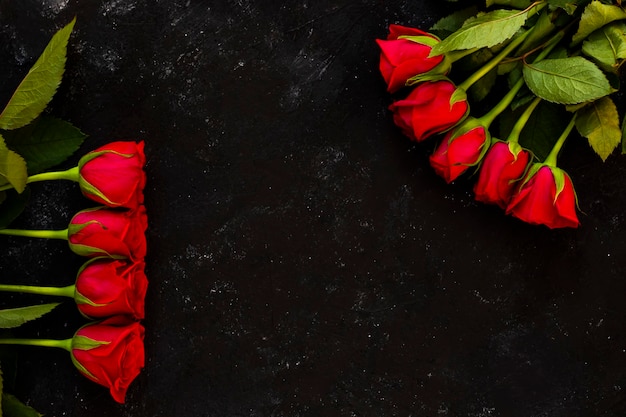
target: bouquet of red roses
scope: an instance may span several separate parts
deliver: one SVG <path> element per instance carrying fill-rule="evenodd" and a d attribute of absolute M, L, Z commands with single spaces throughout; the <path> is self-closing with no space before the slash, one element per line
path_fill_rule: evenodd
<path fill-rule="evenodd" d="M 29 286 L 0 282 L 0 291 L 31 293 L 72 299 L 80 313 L 88 321 L 72 337 L 61 339 L 30 339 L 6 337 L 0 339 L 0 344 L 58 347 L 67 350 L 74 365 L 87 378 L 108 388 L 114 400 L 123 404 L 129 384 L 137 377 L 144 365 L 144 328 L 140 322 L 144 317 L 145 298 L 148 284 L 145 271 L 147 217 L 144 202 L 144 189 L 146 183 L 144 141 L 115 141 L 85 154 L 75 167 L 62 171 L 48 171 L 65 160 L 82 144 L 85 135 L 67 122 L 42 115 L 43 111 L 55 92 L 64 70 L 67 43 L 74 25 L 73 21 L 54 35 L 43 53 L 22 81 L 0 115 L 0 234 L 5 235 L 66 240 L 72 253 L 88 258 L 77 273 L 72 284 L 64 286 Z M 46 180 L 73 180 L 84 196 L 96 203 L 97 207 L 79 211 L 68 222 L 68 227 L 61 230 L 32 230 L 7 228 L 25 207 L 30 191 L 28 184 Z M 11 329 L 50 312 L 58 303 L 36 305 L 0 310 L 0 329 Z M 8 393 L 0 392 L 2 398 L 1 415 L 40 415 Z M 0 388 L 5 388 L 0 372 Z"/>
<path fill-rule="evenodd" d="M 577 200 L 571 177 L 556 164 L 559 153 L 573 129 L 589 141 L 591 147 L 603 161 L 625 140 L 617 109 L 610 95 L 618 90 L 619 70 L 626 55 L 626 13 L 619 0 L 586 0 L 574 2 L 558 0 L 487 0 L 485 4 L 460 10 L 442 19 L 427 31 L 391 24 L 387 38 L 376 40 L 381 50 L 380 71 L 394 100 L 390 107 L 395 124 L 412 140 L 421 142 L 433 137 L 441 138 L 430 158 L 432 168 L 449 183 L 471 170 L 478 170 L 474 191 L 477 201 L 497 205 L 508 213 L 530 224 L 542 224 L 551 228 L 578 227 Z M 476 115 L 474 107 L 504 90 L 491 109 Z M 497 130 L 492 125 L 497 119 L 500 123 Z"/>

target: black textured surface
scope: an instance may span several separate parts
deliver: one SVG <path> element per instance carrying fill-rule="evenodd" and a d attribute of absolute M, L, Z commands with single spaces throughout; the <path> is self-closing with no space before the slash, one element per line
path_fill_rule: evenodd
<path fill-rule="evenodd" d="M 107 391 L 79 375 L 64 352 L 33 348 L 19 350 L 17 377 L 5 376 L 17 395 L 47 416 L 380 416 L 563 417 L 622 416 L 626 414 L 625 191 L 626 160 L 614 154 L 604 165 L 581 139 L 571 139 L 560 159 L 579 192 L 582 226 L 577 230 L 552 231 L 524 224 L 472 199 L 470 180 L 447 186 L 428 166 L 427 156 L 433 144 L 411 144 L 393 125 L 386 108 L 390 100 L 377 69 L 379 53 L 373 39 L 385 37 L 389 22 L 425 28 L 452 9 L 452 3 L 416 1 L 299 0 L 282 4 L 268 0 L 156 1 L 0 0 L 0 100 L 5 101 L 55 31 L 77 15 L 65 79 L 49 111 L 74 123 L 89 135 L 80 153 L 116 139 L 144 139 L 147 147 L 149 233 L 146 368 L 130 388 L 125 406 L 112 402 Z M 47 285 L 70 283 L 81 261 L 61 243 L 4 238 L 0 280 Z M 18 223 L 23 227 L 62 228 L 76 210 L 89 206 L 72 184 L 49 183 L 33 186 L 33 201 Z M 69 303 L 42 320 L 19 329 L 23 336 L 68 337 L 83 322 Z M 2 296 L 11 304 L 40 300 L 36 297 Z"/>

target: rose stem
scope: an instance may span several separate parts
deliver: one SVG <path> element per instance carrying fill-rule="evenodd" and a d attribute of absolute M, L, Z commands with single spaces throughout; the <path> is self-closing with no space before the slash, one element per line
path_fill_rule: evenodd
<path fill-rule="evenodd" d="M 58 230 L 35 230 L 13 229 L 0 229 L 0 235 L 18 236 L 40 238 L 57 239 L 68 240 L 68 229 Z"/>
<path fill-rule="evenodd" d="M 4 339 L 0 339 L 0 344 L 20 345 L 29 346 L 33 346 L 52 347 L 61 348 L 71 352 L 72 339 L 57 340 L 55 339 L 32 339 L 10 338 L 6 338 Z"/>
<path fill-rule="evenodd" d="M 0 291 L 11 292 L 15 292 L 35 294 L 43 295 L 60 296 L 74 298 L 75 290 L 75 285 L 72 285 L 64 287 L 54 287 L 34 286 L 20 285 L 0 284 Z"/>
<path fill-rule="evenodd" d="M 68 180 L 78 182 L 79 178 L 79 170 L 78 166 L 77 166 L 64 171 L 59 171 L 47 172 L 36 174 L 28 177 L 26 183 L 30 183 L 35 182 L 51 180 Z M 3 191 L 14 188 L 11 184 L 7 184 L 0 187 L 0 191 Z"/>
<path fill-rule="evenodd" d="M 549 154 L 544 161 L 544 164 L 549 166 L 556 167 L 558 153 L 559 153 L 565 141 L 568 137 L 575 125 L 576 114 L 574 114 L 569 123 L 557 141 Z"/>

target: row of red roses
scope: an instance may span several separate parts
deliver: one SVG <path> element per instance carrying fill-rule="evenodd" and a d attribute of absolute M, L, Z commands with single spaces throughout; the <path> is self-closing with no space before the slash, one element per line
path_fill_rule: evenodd
<path fill-rule="evenodd" d="M 88 323 L 77 331 L 72 338 L 63 340 L 17 339 L 2 339 L 0 343 L 59 347 L 70 351 L 72 361 L 80 372 L 91 380 L 108 388 L 113 398 L 123 404 L 128 387 L 144 367 L 144 327 L 139 323 L 144 317 L 145 298 L 148 282 L 145 272 L 147 218 L 143 194 L 146 181 L 144 143 L 119 141 L 108 144 L 83 156 L 76 167 L 66 171 L 39 174 L 29 177 L 29 182 L 53 179 L 64 179 L 77 181 L 84 196 L 105 206 L 79 211 L 64 230 L 34 230 L 0 229 L 0 234 L 59 239 L 67 240 L 70 248 L 76 254 L 90 258 L 79 270 L 75 284 L 65 287 L 47 287 L 12 285 L 0 285 L 0 290 L 72 297 L 85 318 L 98 321 Z"/>
<path fill-rule="evenodd" d="M 396 25 L 390 25 L 387 40 L 376 40 L 381 50 L 379 69 L 386 82 L 388 92 L 394 93 L 409 85 L 413 87 L 405 98 L 396 101 L 390 105 L 394 121 L 404 134 L 414 141 L 420 142 L 434 135 L 442 133 L 447 133 L 430 158 L 430 163 L 434 170 L 448 182 L 452 182 L 471 167 L 479 167 L 478 180 L 473 188 L 478 201 L 498 205 L 512 215 L 531 224 L 542 224 L 552 228 L 577 227 L 579 223 L 576 212 L 576 197 L 571 179 L 568 174 L 556 166 L 556 158 L 561 147 L 574 125 L 573 119 L 555 145 L 549 156 L 542 162 L 534 162 L 532 154 L 518 144 L 519 133 L 541 99 L 537 98 L 528 106 L 506 141 L 492 138 L 489 132 L 489 125 L 513 100 L 524 84 L 522 79 L 508 92 L 494 109 L 480 118 L 469 116 L 469 105 L 465 97 L 455 98 L 459 87 L 466 89 L 487 71 L 475 74 L 458 87 L 446 76 L 451 66 L 451 59 L 445 55 L 430 56 L 433 46 L 440 40 L 435 36 L 417 29 Z M 503 51 L 487 65 L 496 66 L 516 45 L 514 40 L 507 51 Z"/>

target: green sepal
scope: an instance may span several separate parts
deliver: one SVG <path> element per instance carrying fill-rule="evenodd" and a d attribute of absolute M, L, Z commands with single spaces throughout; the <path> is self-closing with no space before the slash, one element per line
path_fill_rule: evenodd
<path fill-rule="evenodd" d="M 467 101 L 467 92 L 463 89 L 459 87 L 458 86 L 452 95 L 451 94 L 450 103 L 450 109 L 456 103 L 462 101 Z"/>
<path fill-rule="evenodd" d="M 78 180 L 80 188 L 83 192 L 89 194 L 94 195 L 100 198 L 107 203 L 112 206 L 118 206 L 118 203 L 112 201 L 108 198 L 96 187 L 87 181 L 80 175 Z"/>
<path fill-rule="evenodd" d="M 556 189 L 554 200 L 554 205 L 556 202 L 558 197 L 563 190 L 565 186 L 565 172 L 559 168 L 557 167 L 548 167 L 550 168 L 553 175 L 555 181 Z"/>
<path fill-rule="evenodd" d="M 83 167 L 86 163 L 104 154 L 111 153 L 120 156 L 128 158 L 132 158 L 136 154 L 128 153 L 123 153 L 112 150 L 103 150 L 101 151 L 93 151 L 88 153 L 80 158 L 78 165 L 79 169 Z"/>
<path fill-rule="evenodd" d="M 433 47 L 441 41 L 439 38 L 430 36 L 422 35 L 416 35 L 418 36 L 410 35 L 404 35 L 397 38 L 398 39 L 403 39 L 408 40 L 412 42 L 431 47 Z"/>
<path fill-rule="evenodd" d="M 520 186 L 520 188 L 524 186 L 538 171 L 540 168 L 548 165 L 538 162 L 530 165 L 527 172 L 526 176 Z"/>
<path fill-rule="evenodd" d="M 438 66 L 429 71 L 412 77 L 408 79 L 405 84 L 408 87 L 425 82 L 449 81 L 449 78 L 443 73 L 437 70 Z"/>
<path fill-rule="evenodd" d="M 105 306 L 108 304 L 106 303 L 96 303 L 91 300 L 85 296 L 81 294 L 77 289 L 75 292 L 74 299 L 77 304 L 86 304 L 93 307 L 100 307 Z"/>
<path fill-rule="evenodd" d="M 127 259 L 127 257 L 120 255 L 116 255 L 110 254 L 104 251 L 100 248 L 85 245 L 77 244 L 72 243 L 68 240 L 71 250 L 75 253 L 79 255 L 89 257 L 95 254 L 106 254 L 106 257 L 113 259 Z"/>
<path fill-rule="evenodd" d="M 72 340 L 71 347 L 72 349 L 81 350 L 89 350 L 97 348 L 101 346 L 111 344 L 107 341 L 100 341 L 89 338 L 85 336 L 79 335 L 75 335 Z"/>

